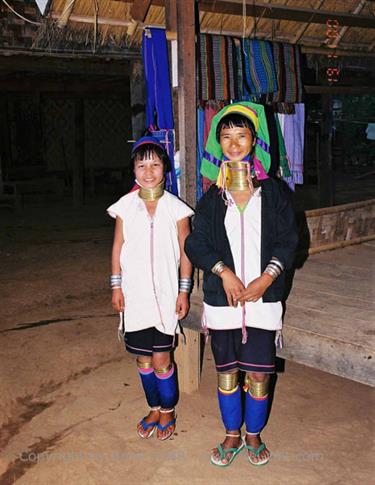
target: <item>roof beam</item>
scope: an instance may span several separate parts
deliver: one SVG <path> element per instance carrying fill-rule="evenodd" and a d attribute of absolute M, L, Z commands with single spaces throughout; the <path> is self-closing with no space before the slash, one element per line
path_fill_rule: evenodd
<path fill-rule="evenodd" d="M 331 49 L 328 47 L 317 47 L 302 45 L 300 43 L 301 47 L 301 52 L 307 54 L 312 54 L 329 55 L 335 54 L 339 56 L 360 57 L 375 57 L 375 53 L 367 50 L 362 50 L 364 51 L 359 50 L 339 49 Z"/>
<path fill-rule="evenodd" d="M 99 17 L 95 18 L 92 16 L 88 16 L 71 14 L 68 20 L 72 22 L 85 23 L 90 23 L 94 24 L 96 23 L 100 25 L 108 25 L 122 27 L 127 27 L 133 23 L 129 20 L 124 20 L 112 18 Z M 59 19 L 61 15 L 52 12 L 51 19 Z"/>
<path fill-rule="evenodd" d="M 335 12 L 323 10 L 318 11 L 310 8 L 300 8 L 282 5 L 269 4 L 257 1 L 250 0 L 246 0 L 246 15 L 248 16 L 311 23 L 326 24 L 327 20 L 334 19 L 338 20 L 340 26 L 367 28 L 375 29 L 375 17 L 371 16 L 357 15 L 349 13 Z M 237 0 L 217 0 L 213 2 L 209 0 L 200 0 L 198 4 L 201 11 L 207 11 L 213 13 L 242 16 L 242 4 Z M 159 5 L 164 4 L 163 0 L 154 0 L 154 5 Z"/>
<path fill-rule="evenodd" d="M 132 5 L 130 12 L 131 16 L 135 21 L 143 23 L 146 18 L 147 14 L 152 2 L 152 0 L 135 0 Z"/>
<path fill-rule="evenodd" d="M 340 42 L 348 30 L 350 28 L 347 26 L 343 26 L 340 30 L 337 37 L 333 39 L 333 43 L 329 43 L 329 41 L 326 41 L 325 44 L 328 44 L 330 48 L 334 47 L 332 46 L 337 47 Z M 356 15 L 360 13 L 367 4 L 367 0 L 360 0 L 359 4 L 357 6 L 353 12 Z"/>
<path fill-rule="evenodd" d="M 310 24 L 311 23 L 304 23 L 299 27 L 298 28 L 297 32 L 295 35 L 292 43 L 298 43 L 302 37 L 304 35 Z M 321 7 L 324 1 L 325 0 L 317 0 L 317 1 L 314 6 L 314 9 L 319 10 L 320 10 Z"/>
<path fill-rule="evenodd" d="M 66 0 L 64 8 L 61 14 L 59 14 L 57 18 L 58 18 L 57 26 L 60 28 L 64 28 L 67 24 L 73 10 L 74 6 L 76 0 Z"/>
<path fill-rule="evenodd" d="M 153 0 L 134 0 L 130 12 L 131 18 L 132 16 L 131 24 L 128 26 L 127 33 L 129 36 L 133 36 L 137 29 L 139 24 L 144 22 L 147 16 L 150 7 Z"/>

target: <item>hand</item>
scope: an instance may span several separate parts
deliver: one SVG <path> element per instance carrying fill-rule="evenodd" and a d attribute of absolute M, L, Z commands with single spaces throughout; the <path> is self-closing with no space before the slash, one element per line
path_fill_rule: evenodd
<path fill-rule="evenodd" d="M 117 288 L 112 290 L 112 305 L 113 309 L 117 312 L 123 312 L 125 307 L 124 296 L 121 288 Z"/>
<path fill-rule="evenodd" d="M 230 306 L 237 307 L 239 297 L 245 289 L 245 288 L 242 282 L 229 268 L 225 267 L 223 271 L 221 272 L 220 277 L 222 278 L 223 286 L 224 290 L 226 294 L 228 303 Z"/>
<path fill-rule="evenodd" d="M 242 293 L 238 299 L 242 306 L 247 302 L 255 302 L 259 300 L 263 295 L 267 289 L 273 282 L 273 280 L 271 276 L 267 274 L 262 274 L 261 276 L 251 281 L 247 287 Z"/>
<path fill-rule="evenodd" d="M 176 303 L 176 313 L 178 317 L 179 320 L 183 319 L 187 314 L 189 310 L 190 305 L 189 302 L 189 297 L 188 293 L 184 292 L 180 292 L 177 298 Z"/>

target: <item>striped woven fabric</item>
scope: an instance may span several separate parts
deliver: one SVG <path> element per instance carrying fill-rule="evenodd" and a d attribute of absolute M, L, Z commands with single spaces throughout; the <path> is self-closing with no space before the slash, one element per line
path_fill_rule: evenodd
<path fill-rule="evenodd" d="M 284 57 L 284 53 L 283 48 L 281 43 L 275 42 L 272 45 L 276 74 L 278 86 L 278 91 L 273 94 L 273 102 L 283 102 L 285 95 L 285 78 Z"/>
<path fill-rule="evenodd" d="M 208 61 L 210 58 L 207 54 L 208 47 L 207 40 L 210 40 L 208 36 L 204 35 L 199 35 L 198 50 L 198 93 L 199 99 L 206 100 L 212 98 L 211 80 L 210 75 L 212 70 L 210 65 Z"/>
<path fill-rule="evenodd" d="M 237 69 L 236 73 L 237 81 L 237 87 L 235 99 L 239 100 L 245 100 L 244 94 L 244 90 L 243 67 L 243 59 L 242 44 L 240 39 L 234 38 L 233 40 L 235 49 Z"/>
<path fill-rule="evenodd" d="M 301 49 L 299 45 L 295 45 L 297 46 L 294 46 L 295 50 L 296 70 L 296 76 L 297 90 L 296 103 L 301 103 L 303 99 L 303 87 L 302 78 L 301 57 Z"/>
<path fill-rule="evenodd" d="M 210 99 L 215 99 L 219 100 L 228 99 L 228 87 L 227 64 L 225 44 L 225 40 L 223 36 L 217 35 L 212 35 L 212 53 L 213 59 L 214 77 L 214 81 L 215 97 Z"/>
<path fill-rule="evenodd" d="M 236 59 L 234 42 L 232 38 L 218 35 L 201 34 L 199 37 L 198 48 L 198 95 L 200 100 L 208 100 L 212 99 L 221 100 L 228 100 L 236 98 L 237 86 L 237 59 Z"/>
<path fill-rule="evenodd" d="M 301 60 L 300 47 L 290 44 L 273 43 L 273 52 L 275 64 L 277 80 L 279 89 L 274 95 L 273 100 L 275 102 L 279 102 L 296 103 L 301 102 L 302 98 Z"/>
<path fill-rule="evenodd" d="M 256 95 L 276 92 L 278 88 L 272 49 L 270 42 L 261 40 L 251 39 L 243 39 L 244 76 L 245 86 L 248 95 Z"/>
<path fill-rule="evenodd" d="M 228 91 L 229 99 L 235 100 L 237 96 L 238 84 L 237 79 L 237 71 L 238 71 L 235 45 L 233 39 L 227 36 L 225 38 L 226 50 L 227 54 L 228 80 Z"/>

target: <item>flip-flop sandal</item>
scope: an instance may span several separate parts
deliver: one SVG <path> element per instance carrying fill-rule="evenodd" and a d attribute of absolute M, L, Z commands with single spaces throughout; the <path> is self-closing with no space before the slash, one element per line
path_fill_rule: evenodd
<path fill-rule="evenodd" d="M 256 449 L 250 445 L 246 444 L 245 438 L 243 438 L 243 443 L 245 448 L 252 453 L 258 458 L 261 452 L 266 449 L 266 444 L 262 442 L 258 449 Z M 265 465 L 269 462 L 270 458 L 270 455 L 261 460 L 255 462 L 249 454 L 247 456 L 250 463 L 254 466 L 260 466 Z"/>
<path fill-rule="evenodd" d="M 156 428 L 158 424 L 156 421 L 153 421 L 148 423 L 145 421 L 146 417 L 145 417 L 141 420 L 140 425 L 141 423 L 141 428 L 137 428 L 137 433 L 139 437 L 143 439 L 147 439 L 151 438 L 154 433 Z M 141 432 L 141 429 L 146 432 L 151 426 L 152 428 L 152 429 L 147 435 L 143 435 Z"/>
<path fill-rule="evenodd" d="M 211 464 L 221 467 L 226 467 L 230 465 L 236 457 L 242 450 L 244 447 L 244 443 L 243 443 L 237 448 L 231 448 L 223 449 L 222 445 L 220 443 L 217 447 L 218 452 L 219 450 L 220 457 L 216 459 L 212 453 L 211 457 Z M 227 463 L 223 463 L 223 461 L 228 453 L 232 453 L 231 457 Z M 225 435 L 227 436 L 236 437 L 240 437 L 240 435 Z"/>
<path fill-rule="evenodd" d="M 176 417 L 173 418 L 173 419 L 169 421 L 166 425 L 162 425 L 158 422 L 156 426 L 159 431 L 163 432 L 170 427 L 176 424 Z M 170 439 L 173 435 L 175 431 L 175 425 L 172 430 L 166 435 L 163 437 L 156 436 L 158 440 L 163 441 Z M 174 409 L 169 409 L 171 410 L 160 410 L 160 413 L 168 413 L 172 411 L 174 411 Z"/>

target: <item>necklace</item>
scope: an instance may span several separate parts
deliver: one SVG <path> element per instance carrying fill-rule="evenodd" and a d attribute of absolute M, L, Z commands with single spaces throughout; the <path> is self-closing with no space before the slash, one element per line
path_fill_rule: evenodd
<path fill-rule="evenodd" d="M 144 200 L 147 201 L 153 201 L 157 200 L 161 198 L 164 192 L 164 178 L 158 185 L 152 188 L 147 188 L 143 187 L 137 182 L 140 188 L 139 191 L 139 197 Z"/>
<path fill-rule="evenodd" d="M 251 193 L 253 190 L 252 183 L 249 168 L 250 170 L 250 166 L 248 162 L 228 162 L 227 167 L 228 167 L 227 174 L 227 190 L 232 191 L 246 191 L 250 189 Z"/>

